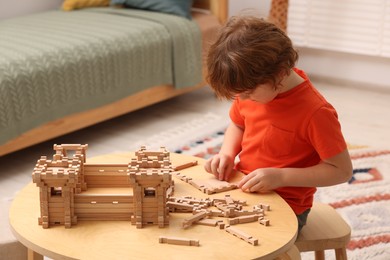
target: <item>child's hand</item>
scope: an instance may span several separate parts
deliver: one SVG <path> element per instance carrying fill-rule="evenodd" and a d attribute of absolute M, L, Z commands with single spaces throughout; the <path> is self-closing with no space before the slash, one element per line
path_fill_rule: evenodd
<path fill-rule="evenodd" d="M 229 156 L 222 154 L 218 154 L 208 159 L 205 164 L 204 167 L 207 172 L 212 174 L 218 179 L 222 181 L 223 180 L 227 181 L 230 177 L 231 172 L 232 172 L 234 164 L 234 158 L 230 158 Z"/>
<path fill-rule="evenodd" d="M 238 183 L 238 187 L 244 191 L 251 192 L 265 192 L 273 190 L 282 186 L 281 173 L 280 169 L 274 168 L 264 168 L 262 169 L 257 169 L 253 171 L 241 179 L 242 180 Z"/>

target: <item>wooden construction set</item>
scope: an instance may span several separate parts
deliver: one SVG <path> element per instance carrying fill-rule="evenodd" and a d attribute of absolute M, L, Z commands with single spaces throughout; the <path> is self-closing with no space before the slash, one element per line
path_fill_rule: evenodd
<path fill-rule="evenodd" d="M 55 153 L 50 161 L 45 155 L 38 160 L 32 174 L 33 182 L 39 187 L 40 197 L 40 212 L 39 223 L 44 228 L 48 228 L 52 225 L 64 225 L 67 229 L 76 224 L 80 220 L 128 220 L 139 229 L 146 225 L 158 225 L 161 229 L 169 224 L 169 213 L 192 213 L 191 217 L 185 219 L 182 224 L 183 230 L 195 224 L 211 226 L 216 226 L 244 240 L 253 245 L 258 245 L 258 240 L 244 233 L 232 225 L 257 221 L 261 224 L 268 226 L 270 221 L 265 218 L 265 211 L 270 209 L 269 205 L 260 204 L 253 206 L 252 210 L 243 210 L 246 201 L 235 200 L 228 195 L 218 199 L 198 199 L 191 197 L 174 198 L 174 183 L 172 176 L 188 183 L 207 194 L 211 194 L 236 189 L 236 185 L 221 181 L 206 181 L 194 180 L 183 175 L 177 171 L 196 165 L 196 161 L 173 167 L 170 160 L 170 153 L 162 146 L 159 151 L 149 151 L 143 146 L 135 153 L 135 157 L 125 164 L 86 163 L 86 152 L 88 145 L 74 144 L 53 145 Z M 167 237 L 161 236 L 158 242 L 182 245 L 199 246 L 199 241 L 190 239 Z M 102 192 L 102 188 L 111 188 L 110 191 L 115 190 L 116 194 Z M 227 219 L 227 223 L 220 219 L 212 217 L 221 217 Z"/>

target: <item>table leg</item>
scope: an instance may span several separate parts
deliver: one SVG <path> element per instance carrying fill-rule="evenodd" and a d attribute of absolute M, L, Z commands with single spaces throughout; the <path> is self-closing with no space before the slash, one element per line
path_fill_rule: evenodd
<path fill-rule="evenodd" d="M 43 260 L 43 255 L 40 254 L 35 252 L 32 250 L 28 248 L 27 257 L 28 260 Z"/>

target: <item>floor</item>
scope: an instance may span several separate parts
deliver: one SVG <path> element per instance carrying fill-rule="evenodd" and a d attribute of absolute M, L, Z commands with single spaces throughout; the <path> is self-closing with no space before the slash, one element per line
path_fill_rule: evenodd
<path fill-rule="evenodd" d="M 217 100 L 209 87 L 193 92 L 120 117 L 38 145 L 4 156 L 0 158 L 0 198 L 9 202 L 16 192 L 31 181 L 31 172 L 37 159 L 44 154 L 51 155 L 53 143 L 86 143 L 90 145 L 88 151 L 89 157 L 120 151 L 126 151 L 132 144 L 173 126 L 183 124 L 209 112 L 228 117 L 229 102 Z M 334 106 L 338 112 L 344 134 L 347 141 L 352 144 L 369 146 L 390 149 L 389 131 L 390 127 L 390 91 L 381 91 L 374 89 L 363 89 L 352 86 L 342 86 L 320 82 L 313 82 L 320 91 Z M 3 207 L 0 213 L 6 217 L 8 215 Z"/>

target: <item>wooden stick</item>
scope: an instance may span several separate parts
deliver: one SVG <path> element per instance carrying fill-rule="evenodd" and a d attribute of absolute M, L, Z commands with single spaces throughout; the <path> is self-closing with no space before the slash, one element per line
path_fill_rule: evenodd
<path fill-rule="evenodd" d="M 174 171 L 177 171 L 185 169 L 190 167 L 195 166 L 198 164 L 198 161 L 194 161 L 186 163 L 173 167 Z"/>
<path fill-rule="evenodd" d="M 189 239 L 187 238 L 171 237 L 160 236 L 159 239 L 159 243 L 164 243 L 178 245 L 196 246 L 199 246 L 199 240 Z"/>

